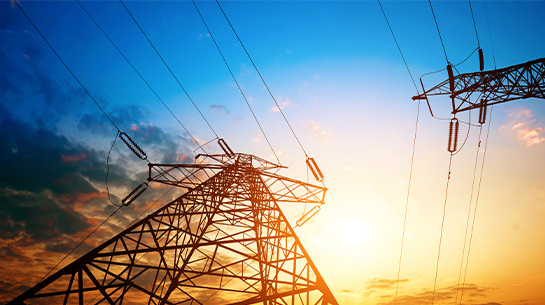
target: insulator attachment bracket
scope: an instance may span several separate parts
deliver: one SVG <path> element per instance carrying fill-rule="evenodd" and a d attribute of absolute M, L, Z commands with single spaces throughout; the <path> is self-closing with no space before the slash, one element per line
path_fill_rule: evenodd
<path fill-rule="evenodd" d="M 451 153 L 455 152 L 457 149 L 458 138 L 459 128 L 459 122 L 457 118 L 452 118 L 449 124 L 449 132 L 448 147 L 448 151 Z"/>
<path fill-rule="evenodd" d="M 313 158 L 308 158 L 306 161 L 307 165 L 311 171 L 315 178 L 318 182 L 322 182 L 324 179 L 324 177 L 320 169 Z"/>
<path fill-rule="evenodd" d="M 145 152 L 131 139 L 129 135 L 124 132 L 120 132 L 120 137 L 121 139 L 125 144 L 136 156 L 142 160 L 146 160 L 147 156 Z"/>
<path fill-rule="evenodd" d="M 296 227 L 300 227 L 306 223 L 307 222 L 320 211 L 321 207 L 320 205 L 316 205 L 302 216 L 296 223 Z"/>
<path fill-rule="evenodd" d="M 135 200 L 147 189 L 148 185 L 148 183 L 144 182 L 139 185 L 121 201 L 124 206 L 127 206 L 131 204 Z"/>
<path fill-rule="evenodd" d="M 218 138 L 218 143 L 221 148 L 229 158 L 234 158 L 235 156 L 234 152 L 231 149 L 225 141 L 224 139 L 220 138 L 219 140 Z"/>

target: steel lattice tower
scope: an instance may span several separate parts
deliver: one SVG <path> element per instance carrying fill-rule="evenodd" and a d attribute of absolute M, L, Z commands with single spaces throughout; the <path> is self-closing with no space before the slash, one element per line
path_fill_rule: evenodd
<path fill-rule="evenodd" d="M 187 192 L 44 280 L 7 304 L 240 304 L 338 304 L 279 207 L 278 202 L 301 202 L 323 204 L 326 188 L 313 185 L 278 175 L 274 171 L 281 167 L 252 155 L 236 154 L 235 159 L 221 155 L 203 155 L 206 164 L 150 164 L 148 180 L 186 188 Z"/>
<path fill-rule="evenodd" d="M 412 97 L 413 100 L 428 100 L 428 97 L 435 96 L 449 96 L 452 100 L 452 114 L 475 109 L 482 109 L 492 105 L 498 104 L 520 99 L 533 98 L 545 99 L 545 57 L 528 62 L 499 69 L 462 74 L 450 77 L 440 83 L 418 95 Z M 470 98 L 474 94 L 479 94 L 477 101 L 471 101 Z M 431 113 L 431 107 L 428 102 L 428 106 Z"/>

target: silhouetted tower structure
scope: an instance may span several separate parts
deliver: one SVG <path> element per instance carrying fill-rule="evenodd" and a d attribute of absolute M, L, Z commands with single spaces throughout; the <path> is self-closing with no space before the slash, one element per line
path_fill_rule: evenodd
<path fill-rule="evenodd" d="M 149 164 L 149 180 L 187 189 L 186 193 L 47 278 L 7 304 L 220 304 L 338 304 L 333 295 L 279 207 L 279 202 L 296 202 L 323 204 L 326 188 L 288 178 L 275 173 L 281 166 L 248 154 L 235 154 L 233 158 L 222 155 L 201 155 L 204 164 Z"/>
<path fill-rule="evenodd" d="M 456 76 L 452 75 L 452 68 L 449 69 L 449 78 L 421 94 L 414 96 L 412 100 L 426 100 L 431 96 L 448 95 L 452 100 L 452 114 L 474 109 L 481 109 L 481 113 L 486 114 L 486 107 L 492 105 L 520 99 L 531 98 L 538 98 L 545 99 L 545 58 L 535 60 L 500 69 L 461 74 Z M 474 94 L 479 94 L 480 97 L 471 102 L 470 98 Z"/>

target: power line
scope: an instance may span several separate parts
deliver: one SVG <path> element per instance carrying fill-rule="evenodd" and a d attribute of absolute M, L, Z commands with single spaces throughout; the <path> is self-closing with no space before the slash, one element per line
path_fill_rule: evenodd
<path fill-rule="evenodd" d="M 468 0 L 469 5 L 470 9 L 473 22 L 474 27 L 477 40 L 479 48 L 480 48 L 480 43 L 478 34 L 476 25 L 473 11 L 471 3 L 471 0 Z"/>
<path fill-rule="evenodd" d="M 267 136 L 255 114 L 243 91 L 229 65 L 214 37 L 203 17 L 194 0 L 192 0 L 194 6 L 207 30 L 224 62 L 232 77 L 239 90 L 250 110 L 263 135 L 275 157 L 279 164 L 281 163 Z"/>
<path fill-rule="evenodd" d="M 120 205 L 110 215 L 91 232 L 77 245 L 62 258 L 59 262 L 42 277 L 38 282 L 39 283 L 43 280 L 55 269 L 70 255 L 79 247 L 93 234 L 103 225 L 120 210 L 123 206 L 124 205 Z"/>
<path fill-rule="evenodd" d="M 389 28 L 393 38 L 395 42 L 399 52 L 402 58 L 408 72 L 410 76 L 414 86 L 418 94 L 419 94 L 419 91 L 412 74 L 410 70 L 403 54 L 396 38 L 389 22 L 381 3 L 380 0 L 377 0 L 381 10 Z"/>
<path fill-rule="evenodd" d="M 79 0 L 76 1 L 84 11 L 87 15 L 104 35 L 113 46 L 142 80 L 157 98 L 161 103 L 170 113 L 176 120 L 180 125 L 188 134 L 192 138 L 194 142 L 198 144 L 196 139 L 183 124 L 180 120 L 166 104 L 160 97 L 157 93 L 135 67 L 118 47 L 106 33 L 102 28 L 96 21 L 88 11 L 81 3 Z M 205 150 L 201 148 L 203 151 Z"/>
<path fill-rule="evenodd" d="M 484 167 L 488 141 L 491 122 L 492 118 L 493 106 L 492 106 L 490 111 L 490 115 L 485 144 L 483 155 L 483 158 L 481 166 L 479 182 L 477 190 L 477 196 L 474 209 L 472 225 L 471 229 L 470 238 L 468 246 L 468 251 L 467 255 L 463 282 L 462 286 L 462 290 L 460 298 L 460 304 L 461 304 L 463 296 L 467 273 L 468 263 L 471 247 L 474 230 L 474 227 L 476 218 L 476 214 L 480 193 L 483 171 Z"/>
<path fill-rule="evenodd" d="M 464 237 L 464 244 L 462 252 L 462 257 L 459 270 L 459 277 L 457 285 L 457 291 L 456 295 L 455 304 L 457 303 L 458 297 L 461 278 L 463 264 L 466 246 L 467 236 L 471 211 L 471 208 L 473 200 L 474 189 L 478 159 L 481 141 L 482 128 L 480 128 L 477 148 L 475 158 L 473 176 L 471 188 L 471 192 L 468 210 L 466 222 L 466 225 Z"/>
<path fill-rule="evenodd" d="M 403 225 L 403 230 L 401 242 L 401 247 L 398 266 L 398 270 L 396 284 L 396 292 L 394 300 L 394 304 L 397 304 L 397 300 L 399 285 L 400 274 L 401 266 L 403 251 L 404 243 L 404 239 L 406 228 L 406 224 L 408 209 L 409 198 L 411 187 L 414 159 L 415 153 L 416 141 L 418 129 L 418 125 L 420 109 L 420 99 L 418 103 L 414 134 L 412 152 L 409 177 L 407 194 L 406 198 L 404 218 Z"/>
<path fill-rule="evenodd" d="M 449 64 L 448 57 L 446 51 L 441 34 L 439 28 L 436 18 L 433 8 L 432 3 L 431 5 L 431 0 L 428 0 L 430 8 L 431 8 L 432 13 L 435 23 L 439 36 L 440 40 L 445 56 L 447 63 L 448 64 Z"/>
<path fill-rule="evenodd" d="M 109 150 L 107 157 L 107 165 L 106 178 L 105 183 L 109 201 L 114 206 L 119 207 L 122 205 L 118 205 L 114 203 L 110 195 L 109 187 L 108 184 L 108 180 L 110 168 L 109 159 L 110 159 L 110 155 L 115 144 L 119 136 L 119 132 L 117 132 L 113 142 Z"/>
<path fill-rule="evenodd" d="M 451 152 L 449 160 L 448 175 L 446 187 L 445 192 L 445 199 L 444 203 L 442 221 L 441 226 L 439 243 L 437 261 L 436 266 L 434 283 L 432 299 L 432 305 L 434 304 L 435 295 L 436 291 L 436 287 L 438 272 L 440 258 L 441 250 L 441 246 L 443 234 L 444 223 L 445 219 L 448 194 L 449 183 L 451 179 L 451 168 L 453 155 Z"/>
<path fill-rule="evenodd" d="M 399 283 L 401 267 L 403 253 L 405 232 L 406 230 L 406 225 L 408 209 L 409 198 L 410 194 L 413 170 L 415 151 L 418 128 L 419 115 L 420 111 L 420 99 L 418 103 L 413 142 L 410 170 L 406 200 L 405 206 L 405 210 L 403 224 L 403 229 L 401 241 L 400 256 L 399 255 L 398 269 L 396 283 L 396 291 L 394 300 L 394 304 L 397 304 L 397 300 L 399 288 Z M 401 56 L 415 88 L 417 93 L 419 94 L 419 91 L 400 47 L 383 8 L 380 0 L 377 0 L 381 10 L 396 44 L 396 45 Z"/>
<path fill-rule="evenodd" d="M 30 18 L 19 4 L 19 1 L 13 1 L 42 38 L 49 47 L 60 61 L 86 93 L 106 117 L 118 132 L 118 133 L 122 132 L 120 130 L 114 122 L 90 93 L 68 66 L 49 42 Z"/>
<path fill-rule="evenodd" d="M 140 30 L 154 50 L 161 60 L 178 84 L 198 112 L 207 124 L 216 137 L 216 138 L 220 138 L 219 137 L 208 121 L 192 99 L 189 94 L 178 79 L 159 52 L 142 28 L 136 20 L 123 1 L 124 0 L 119 0 L 127 12 Z"/>
<path fill-rule="evenodd" d="M 276 100 L 257 67 L 250 55 L 230 21 L 220 4 L 217 0 L 216 2 L 227 21 L 231 28 L 245 52 L 252 64 L 258 74 L 260 78 L 277 107 L 291 131 L 302 150 L 307 158 L 308 160 L 308 155 L 305 150 L 299 139 L 293 129 L 282 110 L 282 109 Z"/>
<path fill-rule="evenodd" d="M 484 2 L 485 10 L 488 26 L 490 42 L 491 42 L 493 58 L 494 62 L 494 67 L 496 70 L 496 63 L 494 47 L 492 37 L 490 25 L 488 14 L 487 6 L 486 4 L 486 0 L 482 2 Z"/>

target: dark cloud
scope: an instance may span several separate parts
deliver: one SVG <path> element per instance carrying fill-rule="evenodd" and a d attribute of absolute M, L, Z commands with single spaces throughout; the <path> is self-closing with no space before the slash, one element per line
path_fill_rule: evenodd
<path fill-rule="evenodd" d="M 9 31 L 21 28 L 25 24 L 23 19 L 24 17 L 13 4 L 9 1 L 0 1 L 0 30 Z"/>
<path fill-rule="evenodd" d="M 97 135 L 110 136 L 115 134 L 116 130 L 107 117 L 103 113 L 98 110 L 82 115 L 77 126 L 79 131 L 91 133 Z M 129 133 L 131 132 L 129 130 L 131 126 L 138 124 L 144 120 L 145 116 L 145 111 L 142 109 L 134 105 L 127 104 L 122 107 L 115 107 L 112 109 L 107 111 L 108 115 L 122 131 Z"/>
<path fill-rule="evenodd" d="M 8 280 L 0 278 L 0 295 L 17 295 L 22 293 L 32 287 L 25 285 L 26 284 L 21 285 L 18 283 L 14 283 L 8 279 Z M 7 301 L 10 299 L 6 299 L 3 301 Z"/>
<path fill-rule="evenodd" d="M 21 190 L 40 193 L 46 190 L 50 191 L 57 195 L 64 195 L 85 192 L 93 192 L 97 191 L 78 171 L 83 166 L 99 163 L 97 153 L 85 147 L 70 143 L 65 137 L 57 135 L 45 129 L 36 129 L 21 121 L 5 118 L 0 120 L 0 129 L 4 134 L 4 138 L 0 145 L 0 161 L 4 165 L 0 175 L 0 185 L 16 190 Z M 85 154 L 85 158 L 77 162 L 63 162 L 66 156 L 79 155 Z"/>
<path fill-rule="evenodd" d="M 52 199 L 48 198 L 46 193 L 38 194 L 9 190 L 5 189 L 0 192 L 0 200 L 3 204 L 0 207 L 0 216 L 3 220 L 0 224 L 0 238 L 5 239 L 14 239 L 28 237 L 31 242 L 38 242 L 45 241 L 64 234 L 70 235 L 87 228 L 86 218 L 77 212 L 63 208 L 59 203 Z"/>
<path fill-rule="evenodd" d="M 83 108 L 86 96 L 83 90 L 70 79 L 70 84 L 65 80 L 59 80 L 51 77 L 50 65 L 53 53 L 44 53 L 42 46 L 43 42 L 38 39 L 26 20 L 20 21 L 20 13 L 17 9 L 7 8 L 8 13 L 2 11 L 0 18 L 8 16 L 6 21 L 2 21 L 4 29 L 0 29 L 0 67 L 0 101 L 11 114 L 36 126 L 47 126 Z M 6 5 L 6 1 L 2 1 L 1 5 Z"/>

